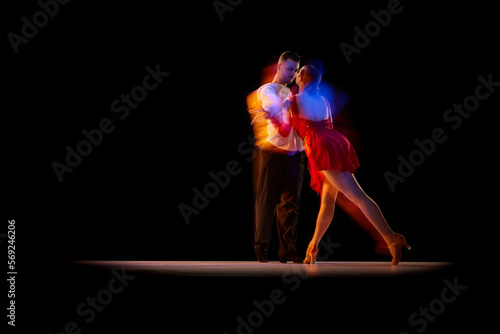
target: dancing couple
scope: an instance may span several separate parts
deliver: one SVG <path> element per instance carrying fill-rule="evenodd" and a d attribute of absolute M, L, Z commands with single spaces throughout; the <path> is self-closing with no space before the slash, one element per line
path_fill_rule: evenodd
<path fill-rule="evenodd" d="M 378 206 L 363 190 L 352 173 L 360 166 L 353 146 L 345 135 L 333 127 L 331 109 L 327 100 L 319 94 L 319 85 L 321 81 L 321 72 L 311 64 L 299 68 L 300 58 L 295 52 L 286 51 L 279 58 L 276 73 L 272 82 L 263 85 L 247 99 L 256 141 L 256 158 L 254 162 L 255 220 L 254 246 L 258 262 L 268 262 L 268 249 L 274 217 L 276 217 L 279 242 L 279 261 L 285 264 L 289 259 L 295 263 L 314 263 L 319 250 L 318 246 L 333 218 L 336 201 L 339 208 L 354 204 L 383 238 L 392 256 L 392 264 L 399 264 L 402 246 L 410 247 L 403 236 L 391 230 Z M 304 151 L 308 161 L 307 167 L 311 175 L 311 187 L 322 197 L 314 234 L 308 246 L 305 258 L 303 262 L 295 247 L 297 239 L 297 223 L 301 189 L 305 164 Z M 300 90 L 294 95 L 287 86 L 295 79 Z"/>

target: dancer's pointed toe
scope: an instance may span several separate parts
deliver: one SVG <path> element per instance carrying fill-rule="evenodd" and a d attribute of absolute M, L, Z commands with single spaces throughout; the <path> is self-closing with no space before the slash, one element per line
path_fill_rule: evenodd
<path fill-rule="evenodd" d="M 306 258 L 305 258 L 303 263 L 306 264 L 313 264 L 316 262 L 316 258 L 319 251 L 318 247 L 313 245 L 314 246 L 309 246 L 306 253 Z"/>
<path fill-rule="evenodd" d="M 397 265 L 400 261 L 402 256 L 402 252 L 401 250 L 402 246 L 406 246 L 407 250 L 411 250 L 411 248 L 406 241 L 404 236 L 395 233 L 392 237 L 392 239 L 390 243 L 389 244 L 389 249 L 392 256 L 392 261 L 390 262 L 394 265 Z"/>

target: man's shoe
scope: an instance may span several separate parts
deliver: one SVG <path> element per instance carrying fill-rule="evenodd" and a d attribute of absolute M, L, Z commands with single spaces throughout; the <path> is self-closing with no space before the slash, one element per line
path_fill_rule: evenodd
<path fill-rule="evenodd" d="M 268 258 L 267 249 L 262 247 L 256 247 L 255 250 L 255 254 L 258 261 L 259 262 L 263 263 L 267 263 L 269 262 Z"/>
<path fill-rule="evenodd" d="M 291 252 L 285 255 L 280 255 L 279 258 L 280 263 L 287 263 L 288 259 L 289 260 L 293 261 L 293 263 L 303 263 L 303 259 L 298 255 L 296 251 L 291 251 Z"/>

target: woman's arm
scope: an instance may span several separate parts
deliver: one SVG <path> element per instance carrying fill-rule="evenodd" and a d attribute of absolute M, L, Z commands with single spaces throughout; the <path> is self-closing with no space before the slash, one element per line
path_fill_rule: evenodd
<path fill-rule="evenodd" d="M 281 122 L 276 116 L 273 116 L 269 118 L 269 119 L 278 131 L 278 132 L 282 137 L 286 138 L 289 136 L 291 129 L 290 103 L 287 99 L 283 105 L 282 118 Z"/>

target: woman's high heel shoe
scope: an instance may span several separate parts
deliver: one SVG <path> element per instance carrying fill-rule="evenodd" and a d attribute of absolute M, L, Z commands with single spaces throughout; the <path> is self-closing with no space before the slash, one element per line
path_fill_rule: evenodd
<path fill-rule="evenodd" d="M 316 260 L 317 255 L 319 251 L 318 247 L 316 246 L 308 246 L 308 248 L 306 252 L 306 257 L 303 262 L 305 264 L 314 264 Z"/>
<path fill-rule="evenodd" d="M 389 249 L 392 256 L 392 265 L 396 265 L 400 262 L 402 254 L 401 250 L 402 246 L 406 246 L 409 251 L 411 248 L 407 243 L 404 237 L 404 236 L 395 233 L 392 237 L 392 241 L 389 244 Z"/>

